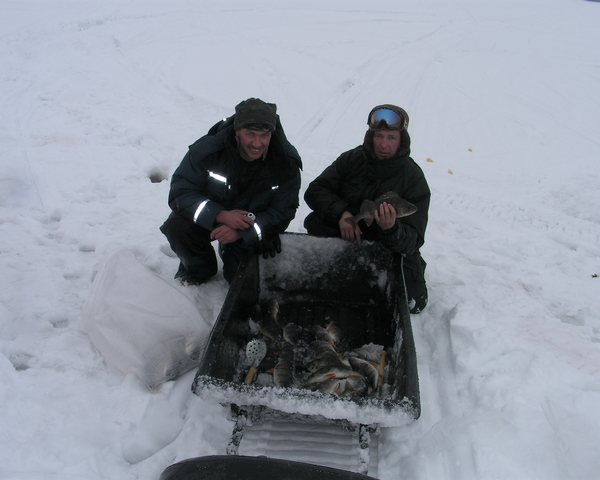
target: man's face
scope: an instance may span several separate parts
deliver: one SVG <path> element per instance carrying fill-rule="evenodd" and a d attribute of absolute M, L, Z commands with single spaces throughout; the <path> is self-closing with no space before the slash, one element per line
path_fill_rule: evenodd
<path fill-rule="evenodd" d="M 262 157 L 262 156 L 266 151 L 269 146 L 271 136 L 271 132 L 257 131 L 244 128 L 236 131 L 236 136 L 238 137 L 239 141 L 240 154 L 243 159 L 247 161 L 254 161 Z"/>
<path fill-rule="evenodd" d="M 396 153 L 400 145 L 400 132 L 397 130 L 392 130 L 380 129 L 375 131 L 373 137 L 373 146 L 375 154 L 380 160 L 389 158 Z"/>

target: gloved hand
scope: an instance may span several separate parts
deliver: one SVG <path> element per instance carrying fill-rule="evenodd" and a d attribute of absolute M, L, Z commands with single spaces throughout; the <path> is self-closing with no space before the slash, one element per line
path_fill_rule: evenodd
<path fill-rule="evenodd" d="M 262 254 L 263 258 L 266 259 L 270 256 L 272 258 L 274 257 L 282 251 L 281 246 L 281 241 L 278 233 L 265 231 L 263 229 L 262 235 L 262 239 L 259 243 L 259 249 Z"/>

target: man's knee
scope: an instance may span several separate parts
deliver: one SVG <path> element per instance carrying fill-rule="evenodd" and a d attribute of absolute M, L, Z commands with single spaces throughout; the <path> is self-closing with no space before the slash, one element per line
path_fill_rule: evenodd
<path fill-rule="evenodd" d="M 223 275 L 227 282 L 231 284 L 234 278 L 243 257 L 248 251 L 242 244 L 240 241 L 224 245 L 219 243 L 219 254 L 223 262 Z"/>
<path fill-rule="evenodd" d="M 191 257 L 202 255 L 208 251 L 208 249 L 212 250 L 210 235 L 210 231 L 181 216 L 173 215 L 166 220 L 164 224 L 160 227 L 161 232 L 167 237 L 172 249 L 178 256 Z"/>
<path fill-rule="evenodd" d="M 315 212 L 311 212 L 304 220 L 304 226 L 306 229 L 308 234 L 312 236 L 323 237 L 340 237 L 341 235 L 338 224 L 333 225 L 325 221 L 320 217 L 315 214 Z"/>
<path fill-rule="evenodd" d="M 195 224 L 189 220 L 181 216 L 173 215 L 160 227 L 161 232 L 166 236 L 172 249 L 180 260 L 181 264 L 179 269 L 175 276 L 177 278 L 194 280 L 197 284 L 207 280 L 216 274 L 218 270 L 216 255 L 211 242 L 209 231 Z"/>

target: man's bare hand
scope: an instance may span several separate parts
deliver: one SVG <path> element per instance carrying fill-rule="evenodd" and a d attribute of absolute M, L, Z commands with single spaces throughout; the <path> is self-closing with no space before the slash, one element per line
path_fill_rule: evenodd
<path fill-rule="evenodd" d="M 374 216 L 375 220 L 378 224 L 383 230 L 387 230 L 391 228 L 395 225 L 396 219 L 396 211 L 393 206 L 385 202 L 380 205 L 380 208 L 374 212 Z"/>
<path fill-rule="evenodd" d="M 352 214 L 346 210 L 339 221 L 339 226 L 341 234 L 342 239 L 348 241 L 360 243 L 361 239 L 361 233 L 360 229 L 358 225 L 354 226 L 344 220 L 347 218 L 352 217 Z"/>
<path fill-rule="evenodd" d="M 230 227 L 226 225 L 220 225 L 211 231 L 210 237 L 212 240 L 216 240 L 223 244 L 233 243 L 234 242 L 241 238 L 241 237 L 237 230 Z"/>
<path fill-rule="evenodd" d="M 225 225 L 235 230 L 244 230 L 252 226 L 254 222 L 251 218 L 247 216 L 248 212 L 243 210 L 237 210 L 226 211 L 228 210 L 223 210 L 218 214 L 216 219 L 217 223 L 221 225 Z"/>

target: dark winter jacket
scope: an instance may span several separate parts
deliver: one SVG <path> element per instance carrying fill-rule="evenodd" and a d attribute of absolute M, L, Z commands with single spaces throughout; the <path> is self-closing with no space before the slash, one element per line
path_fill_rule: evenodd
<path fill-rule="evenodd" d="M 430 191 L 422 170 L 410 156 L 410 137 L 405 129 L 401 133 L 401 144 L 398 151 L 393 157 L 381 160 L 376 157 L 373 148 L 373 132 L 367 131 L 363 145 L 341 154 L 336 161 L 322 172 L 308 187 L 304 197 L 307 204 L 319 217 L 331 224 L 338 223 L 344 211 L 348 211 L 354 215 L 358 213 L 362 202 L 367 199 L 372 200 L 389 191 L 397 192 L 400 196 L 418 207 L 418 211 L 412 215 L 397 219 L 395 226 L 385 232 L 374 222 L 368 230 L 371 238 L 380 241 L 388 248 L 397 253 L 409 255 L 416 252 L 424 244 L 430 198 Z M 362 225 L 363 231 L 368 229 Z"/>
<path fill-rule="evenodd" d="M 223 210 L 241 209 L 254 213 L 260 231 L 282 233 L 294 217 L 299 204 L 301 158 L 297 151 L 287 139 L 278 118 L 276 131 L 272 135 L 265 159 L 249 162 L 239 156 L 233 123 L 235 115 L 212 127 L 207 134 L 192 145 L 173 175 L 169 197 L 169 204 L 174 214 L 183 216 L 209 230 L 214 229 L 217 215 Z M 246 245 L 250 246 L 259 242 L 257 229 L 250 228 L 239 232 Z"/>

